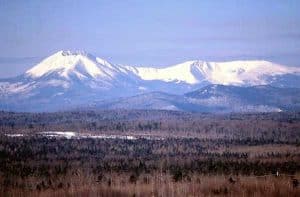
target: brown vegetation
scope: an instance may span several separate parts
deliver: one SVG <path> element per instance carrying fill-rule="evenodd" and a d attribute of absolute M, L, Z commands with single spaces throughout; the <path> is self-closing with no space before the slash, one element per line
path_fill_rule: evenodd
<path fill-rule="evenodd" d="M 1 196 L 47 196 L 51 197 L 56 196 L 272 196 L 286 196 L 295 197 L 300 195 L 300 188 L 293 186 L 292 178 L 284 176 L 277 177 L 273 176 L 260 177 L 242 176 L 234 176 L 235 182 L 230 182 L 230 176 L 212 175 L 214 176 L 205 176 L 197 174 L 192 175 L 189 179 L 185 179 L 175 182 L 173 178 L 167 174 L 145 174 L 140 176 L 135 182 L 131 182 L 127 174 L 110 174 L 102 177 L 100 181 L 96 176 L 80 176 L 80 175 L 59 179 L 63 183 L 57 188 L 53 188 L 46 183 L 40 182 L 37 187 L 34 188 L 36 179 L 32 178 L 31 180 L 26 180 L 29 188 L 31 183 L 32 188 L 25 189 L 11 188 L 7 188 L 0 193 Z M 66 182 L 70 182 L 66 185 L 64 183 Z"/>
<path fill-rule="evenodd" d="M 68 112 L 49 114 L 0 113 L 0 126 L 2 134 L 0 138 L 0 196 L 300 196 L 300 143 L 300 113 L 242 114 L 217 115 L 205 114 L 188 114 L 179 112 L 153 111 L 121 111 L 109 112 Z M 93 133 L 120 134 L 128 133 L 139 136 L 146 134 L 164 137 L 151 139 L 139 138 L 135 140 L 117 139 L 96 139 L 88 138 L 80 139 L 50 138 L 34 134 L 40 131 L 56 130 L 60 131 L 68 130 Z M 3 134 L 10 133 L 24 133 L 30 134 L 23 137 L 9 137 Z"/>

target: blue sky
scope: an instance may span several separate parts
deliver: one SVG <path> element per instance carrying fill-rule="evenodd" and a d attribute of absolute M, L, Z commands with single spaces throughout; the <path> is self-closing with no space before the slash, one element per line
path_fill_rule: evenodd
<path fill-rule="evenodd" d="M 115 63 L 142 65 L 164 66 L 188 60 L 197 59 L 213 61 L 218 61 L 244 59 L 264 59 L 292 66 L 300 66 L 300 0 L 202 0 L 170 1 L 166 0 L 138 1 L 115 0 L 89 1 L 59 1 L 51 0 L 47 1 L 31 0 L 24 1 L 0 0 L 0 78 L 19 74 L 43 58 L 61 49 L 84 50 Z"/>

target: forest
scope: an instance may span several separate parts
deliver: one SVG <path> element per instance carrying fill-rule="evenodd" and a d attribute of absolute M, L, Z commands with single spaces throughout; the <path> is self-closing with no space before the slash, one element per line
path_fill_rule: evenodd
<path fill-rule="evenodd" d="M 232 114 L 216 114 L 190 113 L 174 111 L 148 110 L 115 110 L 113 111 L 74 111 L 50 113 L 28 113 L 0 112 L 0 196 L 300 196 L 300 112 Z M 46 131 L 72 132 L 91 135 L 95 137 L 51 137 L 40 134 Z M 119 136 L 130 135 L 136 138 L 96 138 L 98 134 Z"/>

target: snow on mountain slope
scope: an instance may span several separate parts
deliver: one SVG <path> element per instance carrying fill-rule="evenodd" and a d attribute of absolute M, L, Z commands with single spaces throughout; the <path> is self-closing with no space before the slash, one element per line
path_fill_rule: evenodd
<path fill-rule="evenodd" d="M 290 87 L 299 88 L 300 80 L 300 68 L 289 67 L 265 61 L 243 61 L 221 62 L 190 61 L 164 68 L 145 67 L 125 66 L 111 63 L 87 53 L 78 51 L 60 51 L 45 59 L 38 64 L 21 75 L 13 78 L 5 79 L 0 79 L 0 109 L 12 110 L 16 109 L 21 110 L 28 110 L 61 109 L 62 104 L 64 107 L 75 106 L 82 106 L 108 99 L 146 94 L 154 91 L 180 95 L 203 87 L 210 84 L 242 86 L 264 85 L 269 84 L 278 87 Z M 149 101 L 143 103 L 147 97 L 139 97 L 133 101 L 141 101 L 139 105 L 142 107 L 146 105 L 168 108 L 179 108 L 170 97 L 156 98 L 152 96 Z M 188 102 L 183 105 L 191 107 Z M 132 101 L 132 106 L 136 107 Z M 120 106 L 115 103 L 114 106 Z"/>
<path fill-rule="evenodd" d="M 110 90 L 113 88 L 135 87 L 136 80 L 138 80 L 131 72 L 120 66 L 114 65 L 102 59 L 93 56 L 87 53 L 78 51 L 73 52 L 69 51 L 60 51 L 45 59 L 35 66 L 27 71 L 23 75 L 6 80 L 0 80 L 0 93 L 14 94 L 19 93 L 26 93 L 35 90 L 40 91 L 51 88 L 60 88 L 64 91 L 70 89 L 82 92 L 87 89 L 93 89 Z"/>
<path fill-rule="evenodd" d="M 90 108 L 105 109 L 146 109 L 150 110 L 153 109 L 170 110 L 183 111 L 206 112 L 265 112 L 296 111 L 300 109 L 300 88 L 282 88 L 265 85 L 260 86 L 242 87 L 236 86 L 214 85 L 209 85 L 195 91 L 189 92 L 183 95 L 168 94 L 163 92 L 153 92 L 141 94 L 129 97 L 106 100 L 94 104 Z"/>
<path fill-rule="evenodd" d="M 59 51 L 44 60 L 29 70 L 18 80 L 13 84 L 9 84 L 11 92 L 16 92 L 37 86 L 47 86 L 62 87 L 66 89 L 71 87 L 76 83 L 81 83 L 88 87 L 96 89 L 100 88 L 110 90 L 108 89 L 119 87 L 129 87 L 134 89 L 150 91 L 158 91 L 170 89 L 170 93 L 176 93 L 172 90 L 177 88 L 192 90 L 194 86 L 198 88 L 210 84 L 233 85 L 243 86 L 260 85 L 265 85 L 270 83 L 275 80 L 277 76 L 290 75 L 300 76 L 300 68 L 288 67 L 265 61 L 242 61 L 220 62 L 189 61 L 164 68 L 142 67 L 115 65 L 85 52 L 77 51 Z M 31 87 L 27 87 L 29 82 Z M 3 84 L 1 89 L 5 89 Z"/>
<path fill-rule="evenodd" d="M 66 109 L 80 105 L 85 105 L 100 100 L 120 96 L 130 96 L 136 94 L 138 90 L 140 78 L 135 76 L 132 72 L 120 66 L 113 65 L 106 61 L 83 52 L 59 51 L 44 60 L 23 74 L 14 78 L 4 79 L 0 79 L 0 109 L 11 110 L 28 111 L 57 110 Z"/>
<path fill-rule="evenodd" d="M 205 87 L 192 92 L 187 93 L 183 96 L 191 103 L 201 106 L 206 106 L 211 111 L 224 111 L 230 112 L 234 111 L 239 112 L 268 112 L 272 111 L 274 112 L 295 110 L 296 111 L 300 109 L 300 88 L 287 88 L 273 87 L 268 85 L 264 85 L 247 87 L 234 86 L 216 85 L 209 85 Z"/>
<path fill-rule="evenodd" d="M 164 68 L 138 67 L 132 68 L 134 67 L 128 68 L 130 69 L 144 80 L 161 80 L 167 82 L 184 82 L 193 85 L 201 83 L 205 81 L 213 84 L 232 85 L 264 85 L 269 83 L 266 77 L 274 76 L 278 76 L 288 74 L 296 74 L 300 75 L 300 68 L 292 67 L 288 67 L 273 63 L 265 61 L 242 61 L 220 62 L 187 61 L 187 62 Z"/>
<path fill-rule="evenodd" d="M 195 84 L 200 82 L 200 81 L 197 77 L 193 75 L 191 68 L 195 61 L 190 61 L 186 62 L 165 68 L 160 68 L 144 67 L 131 67 L 131 70 L 144 80 L 161 80 L 165 82 L 177 82 L 181 81 L 190 84 Z"/>
<path fill-rule="evenodd" d="M 37 78 L 51 73 L 56 72 L 63 77 L 68 78 L 71 73 L 75 74 L 79 79 L 91 77 L 95 79 L 99 77 L 109 78 L 113 78 L 115 74 L 116 70 L 114 66 L 106 61 L 99 58 L 94 57 L 91 55 L 84 52 L 59 51 L 53 55 L 47 58 L 26 72 L 27 75 L 33 78 Z"/>

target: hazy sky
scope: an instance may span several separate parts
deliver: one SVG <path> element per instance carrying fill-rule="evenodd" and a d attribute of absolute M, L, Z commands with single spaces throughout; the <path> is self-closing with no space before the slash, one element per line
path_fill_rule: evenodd
<path fill-rule="evenodd" d="M 136 1 L 117 0 L 97 1 L 79 1 L 45 0 L 27 1 L 0 0 L 0 77 L 12 76 L 21 73 L 36 62 L 45 57 L 61 49 L 84 50 L 115 63 L 142 65 L 164 66 L 188 60 L 197 59 L 216 61 L 244 59 L 265 59 L 293 66 L 300 66 L 300 0 L 206 0 L 183 1 L 175 0 L 171 1 L 157 0 L 148 1 L 144 0 Z"/>

